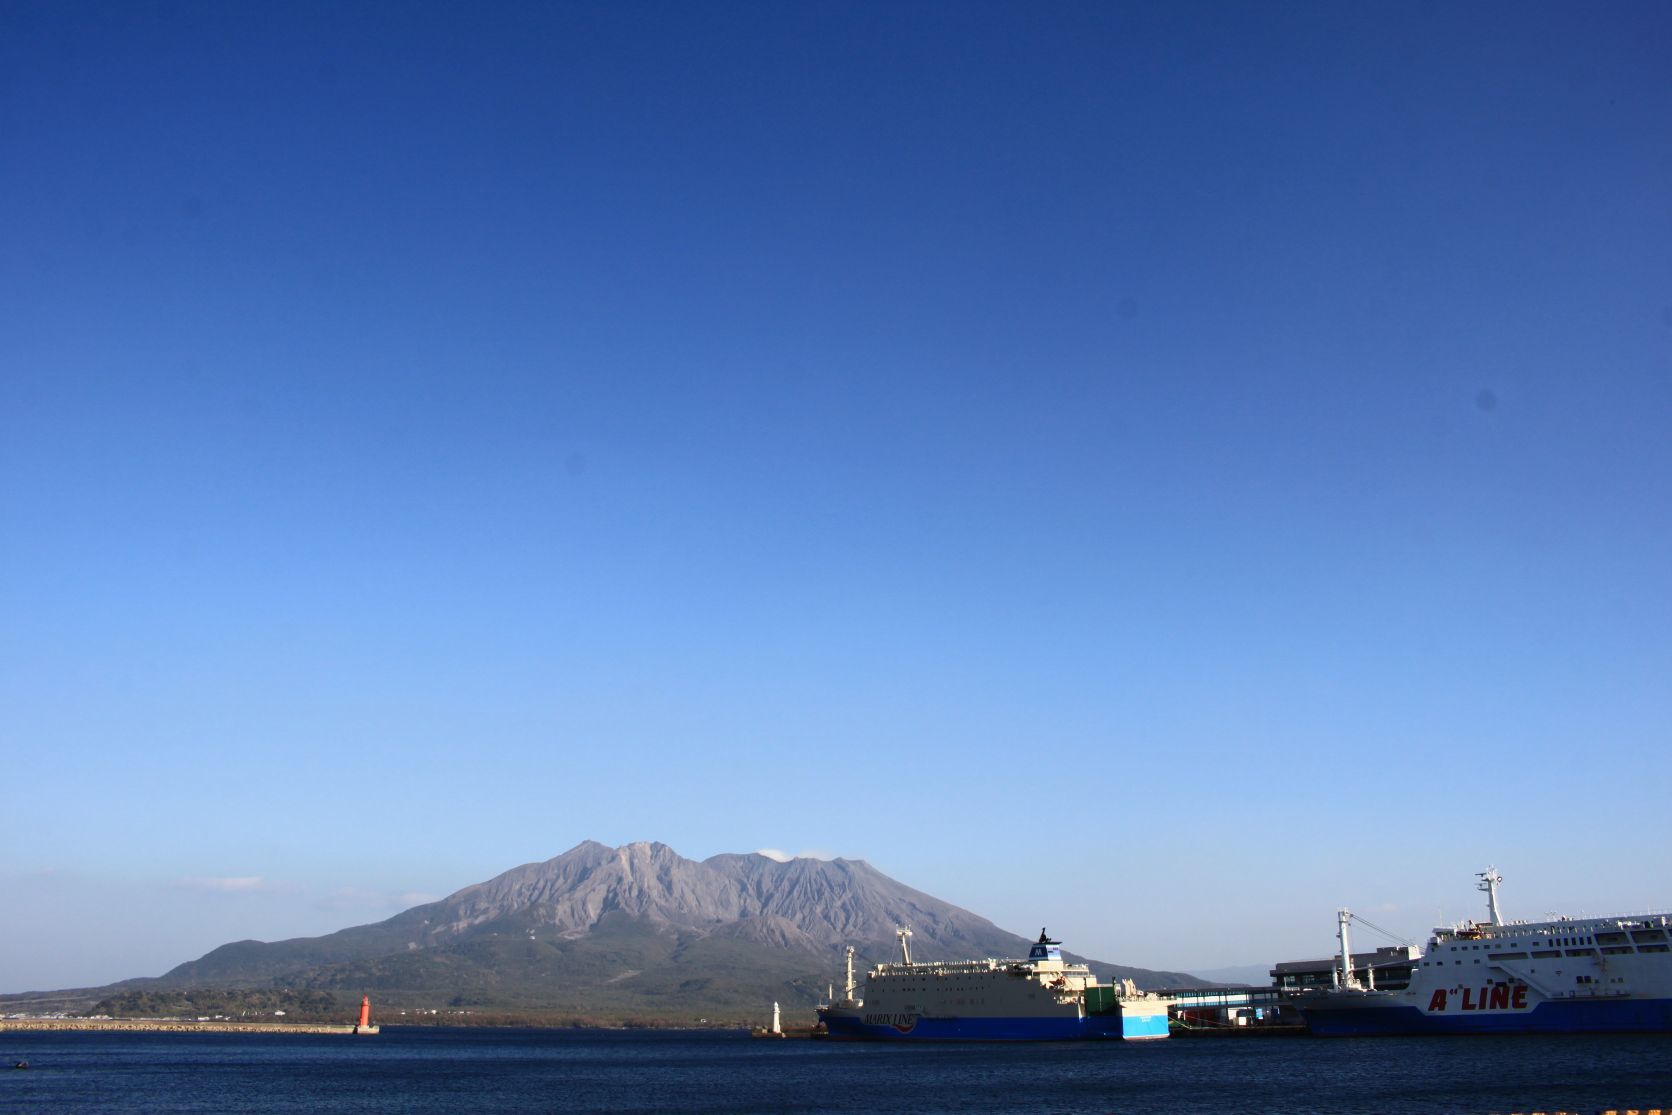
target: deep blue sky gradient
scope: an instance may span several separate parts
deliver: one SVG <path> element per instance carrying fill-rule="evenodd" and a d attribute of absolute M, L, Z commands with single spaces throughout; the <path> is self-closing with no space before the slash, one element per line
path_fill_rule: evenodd
<path fill-rule="evenodd" d="M 0 12 L 0 733 L 8 779 L 0 988 L 57 987 L 155 973 L 232 938 L 318 933 L 378 918 L 582 841 L 662 840 L 690 857 L 767 847 L 855 857 L 1024 933 L 1046 921 L 1080 952 L 1142 966 L 1198 969 L 1325 954 L 1343 903 L 1410 934 L 1475 910 L 1468 874 L 1497 862 L 1512 913 L 1672 905 L 1666 864 L 1622 851 L 1664 813 L 1672 664 L 1672 17 L 1664 5 L 337 4 L 5 3 Z"/>

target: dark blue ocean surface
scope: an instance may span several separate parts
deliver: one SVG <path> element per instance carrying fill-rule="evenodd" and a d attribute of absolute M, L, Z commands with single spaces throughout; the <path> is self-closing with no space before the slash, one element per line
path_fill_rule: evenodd
<path fill-rule="evenodd" d="M 1672 1106 L 1672 1036 L 1169 1040 L 1146 1043 L 885 1045 L 753 1040 L 736 1033 L 388 1028 L 378 1037 L 196 1034 L 0 1033 L 0 1111 L 269 1112 L 1119 1112 L 1381 1113 L 1591 1111 Z M 6 1067 L 27 1059 L 26 1071 Z"/>

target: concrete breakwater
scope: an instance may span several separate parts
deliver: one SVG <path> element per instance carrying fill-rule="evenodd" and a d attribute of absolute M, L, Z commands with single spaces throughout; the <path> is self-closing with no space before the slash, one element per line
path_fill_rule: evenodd
<path fill-rule="evenodd" d="M 42 1018 L 0 1018 L 0 1032 L 15 1031 L 123 1031 L 146 1032 L 259 1033 L 314 1034 L 377 1034 L 377 1026 L 358 1027 L 352 1024 L 325 1024 L 266 1022 L 242 1022 L 217 1020 Z"/>

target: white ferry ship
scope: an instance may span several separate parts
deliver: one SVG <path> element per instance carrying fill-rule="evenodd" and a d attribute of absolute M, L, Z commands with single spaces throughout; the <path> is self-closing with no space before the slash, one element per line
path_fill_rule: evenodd
<path fill-rule="evenodd" d="M 855 997 L 854 948 L 848 948 L 844 997 L 819 1006 L 818 1014 L 829 1038 L 854 1040 L 1046 1040 L 1166 1038 L 1168 1031 L 1167 1004 L 1157 997 L 1141 995 L 1129 979 L 1117 985 L 1102 985 L 1085 965 L 1064 962 L 1059 943 L 1042 932 L 1026 960 L 989 959 L 951 962 L 914 963 L 909 952 L 910 929 L 899 929 L 901 962 L 878 964 L 867 974 L 863 997 Z"/>
<path fill-rule="evenodd" d="M 1498 909 L 1497 888 L 1503 879 L 1490 868 L 1478 877 L 1488 900 L 1488 921 L 1434 929 L 1404 987 L 1362 985 L 1352 974 L 1348 941 L 1349 910 L 1339 911 L 1340 955 L 1332 987 L 1296 993 L 1290 1001 L 1301 1011 L 1313 1033 L 1325 1036 L 1458 1033 L 1575 1033 L 1672 1031 L 1672 914 L 1504 922 Z"/>

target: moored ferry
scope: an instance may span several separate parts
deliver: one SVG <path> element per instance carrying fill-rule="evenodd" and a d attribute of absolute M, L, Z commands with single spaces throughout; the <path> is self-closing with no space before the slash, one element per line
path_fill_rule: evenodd
<path fill-rule="evenodd" d="M 878 964 L 867 974 L 862 998 L 856 995 L 852 947 L 848 948 L 844 997 L 819 1006 L 818 1014 L 829 1038 L 841 1040 L 1049 1040 L 1166 1038 L 1168 1031 L 1167 1004 L 1158 998 L 1141 994 L 1129 979 L 1116 985 L 1102 985 L 1086 965 L 1063 961 L 1060 944 L 1042 931 L 1025 960 L 986 959 L 950 962 L 912 962 L 908 929 L 899 929 L 901 962 Z"/>
<path fill-rule="evenodd" d="M 1341 949 L 1333 987 L 1295 993 L 1290 1000 L 1302 1013 L 1312 1032 L 1324 1036 L 1487 1033 L 1587 1033 L 1672 1031 L 1672 914 L 1661 913 L 1610 917 L 1505 922 L 1498 911 L 1497 888 L 1503 879 L 1490 868 L 1478 876 L 1488 901 L 1488 920 L 1436 928 L 1410 970 L 1408 985 L 1380 988 L 1362 983 L 1352 973 L 1348 940 L 1349 910 L 1339 911 L 1338 927 Z"/>

